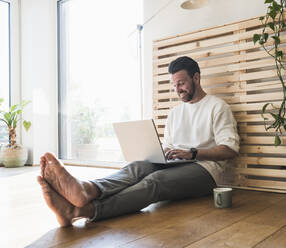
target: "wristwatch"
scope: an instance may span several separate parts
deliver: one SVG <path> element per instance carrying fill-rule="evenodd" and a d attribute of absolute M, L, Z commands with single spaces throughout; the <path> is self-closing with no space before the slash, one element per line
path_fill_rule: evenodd
<path fill-rule="evenodd" d="M 192 158 L 190 159 L 195 160 L 198 152 L 199 151 L 195 148 L 190 148 L 190 152 L 192 153 Z"/>

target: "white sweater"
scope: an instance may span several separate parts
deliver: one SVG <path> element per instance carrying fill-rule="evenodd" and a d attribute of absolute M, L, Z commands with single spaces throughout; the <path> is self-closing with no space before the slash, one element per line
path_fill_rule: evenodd
<path fill-rule="evenodd" d="M 239 152 L 239 137 L 237 133 L 237 125 L 229 105 L 216 96 L 207 95 L 198 102 L 193 104 L 187 103 L 183 103 L 175 107 L 170 112 L 165 127 L 163 148 L 178 149 L 188 150 L 193 147 L 199 149 L 205 149 L 220 145 L 225 145 L 237 152 Z M 204 167 L 212 176 L 217 184 L 218 185 L 223 182 L 223 172 L 230 161 L 197 161 L 197 163 Z"/>

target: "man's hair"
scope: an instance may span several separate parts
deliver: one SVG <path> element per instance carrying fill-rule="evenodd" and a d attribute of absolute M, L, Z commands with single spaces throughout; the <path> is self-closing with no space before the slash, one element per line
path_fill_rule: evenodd
<path fill-rule="evenodd" d="M 191 58 L 186 56 L 182 56 L 184 57 L 180 57 L 172 61 L 169 65 L 168 70 L 170 74 L 174 74 L 179 71 L 182 70 L 186 70 L 189 76 L 192 77 L 193 77 L 196 72 L 200 73 L 200 69 L 197 62 Z"/>

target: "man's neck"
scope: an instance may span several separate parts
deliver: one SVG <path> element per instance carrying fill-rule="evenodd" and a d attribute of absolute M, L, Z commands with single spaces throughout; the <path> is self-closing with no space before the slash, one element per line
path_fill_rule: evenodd
<path fill-rule="evenodd" d="M 202 90 L 199 91 L 198 90 L 192 100 L 187 103 L 193 104 L 199 102 L 201 100 L 207 95 L 206 92 L 205 92 Z"/>

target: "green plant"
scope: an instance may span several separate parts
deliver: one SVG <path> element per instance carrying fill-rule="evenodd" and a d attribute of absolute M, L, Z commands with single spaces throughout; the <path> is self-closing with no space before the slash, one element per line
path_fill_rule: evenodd
<path fill-rule="evenodd" d="M 21 115 L 24 107 L 31 102 L 29 101 L 22 101 L 18 104 L 16 104 L 10 107 L 8 112 L 1 110 L 0 111 L 0 121 L 4 122 L 7 126 L 9 133 L 9 146 L 14 146 L 16 143 L 16 130 L 18 123 L 22 122 L 23 125 L 26 131 L 28 131 L 31 125 L 31 122 L 26 120 L 22 121 Z M 3 103 L 4 99 L 0 98 L 0 105 Z"/>
<path fill-rule="evenodd" d="M 71 121 L 72 129 L 72 135 L 73 143 L 78 144 L 91 144 L 94 140 L 96 136 L 97 131 L 97 127 L 96 125 L 98 120 L 98 116 L 97 116 L 92 108 L 88 106 L 82 106 L 80 105 L 75 112 L 75 113 L 72 117 L 72 123 Z"/>
<path fill-rule="evenodd" d="M 286 0 L 265 0 L 264 3 L 268 5 L 266 15 L 259 18 L 262 23 L 263 27 L 261 34 L 254 34 L 253 39 L 254 45 L 257 41 L 267 53 L 274 59 L 278 78 L 280 80 L 283 92 L 283 98 L 280 106 L 278 107 L 271 103 L 267 103 L 263 106 L 261 114 L 264 120 L 265 130 L 274 129 L 275 131 L 275 138 L 274 142 L 275 146 L 281 145 L 281 140 L 279 136 L 282 134 L 282 130 L 286 131 L 286 120 L 285 115 L 286 111 L 285 107 L 286 97 L 286 89 L 283 78 L 283 74 L 285 69 L 285 54 L 281 48 L 281 42 L 280 37 L 282 32 L 285 31 L 286 23 L 284 17 L 284 12 L 286 5 Z M 273 119 L 269 120 L 265 115 L 265 113 L 269 113 Z M 268 109 L 271 105 L 272 109 Z"/>

